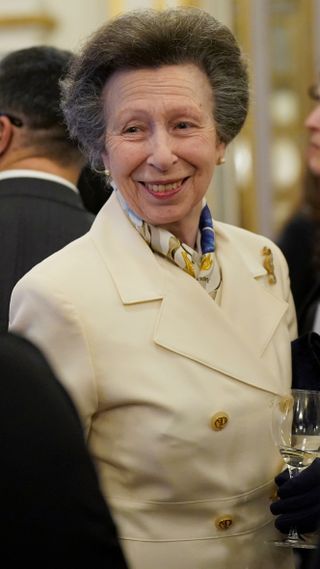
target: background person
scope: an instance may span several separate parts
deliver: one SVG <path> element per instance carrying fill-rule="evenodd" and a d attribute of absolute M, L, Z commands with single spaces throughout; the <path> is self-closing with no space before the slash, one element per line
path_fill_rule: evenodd
<path fill-rule="evenodd" d="M 85 161 L 77 146 L 69 137 L 60 107 L 60 91 L 59 82 L 71 57 L 71 52 L 48 46 L 38 46 L 12 52 L 0 60 L 0 240 L 1 244 L 0 259 L 0 330 L 7 328 L 10 295 L 16 282 L 34 265 L 76 238 L 88 231 L 94 218 L 85 208 L 79 195 L 76 185 Z"/>
<path fill-rule="evenodd" d="M 301 334 L 313 330 L 320 332 L 320 318 L 316 324 L 316 315 L 318 303 L 320 296 L 320 84 L 309 88 L 309 94 L 315 102 L 315 106 L 306 119 L 305 125 L 309 133 L 309 140 L 306 155 L 306 170 L 304 191 L 302 203 L 284 228 L 279 238 L 278 243 L 284 254 L 288 263 L 292 291 L 297 311 L 299 330 Z"/>
<path fill-rule="evenodd" d="M 84 46 L 64 83 L 64 112 L 72 136 L 76 138 L 96 169 L 108 168 L 114 191 L 87 234 L 34 268 L 14 288 L 11 306 L 11 327 L 40 345 L 76 403 L 86 430 L 88 445 L 99 470 L 102 488 L 110 503 L 129 564 L 134 569 L 223 569 L 235 567 L 242 569 L 292 569 L 292 553 L 266 543 L 277 534 L 269 507 L 282 461 L 270 434 L 273 398 L 289 395 L 291 384 L 291 341 L 297 333 L 286 262 L 278 248 L 268 239 L 213 220 L 204 199 L 216 165 L 223 161 L 226 145 L 237 135 L 246 117 L 248 102 L 247 70 L 241 52 L 230 30 L 202 10 L 179 10 L 130 12 L 104 25 Z"/>
<path fill-rule="evenodd" d="M 51 569 L 59 567 L 78 567 L 87 562 L 90 567 L 111 567 L 115 569 L 128 569 L 118 542 L 116 529 L 99 487 L 96 471 L 88 454 L 80 421 L 72 401 L 53 373 L 40 351 L 28 341 L 14 334 L 2 333 L 0 337 L 0 384 L 1 388 L 0 407 L 0 449 L 1 453 L 0 496 L 1 503 L 0 514 L 2 564 L 6 567 L 23 566 Z"/>

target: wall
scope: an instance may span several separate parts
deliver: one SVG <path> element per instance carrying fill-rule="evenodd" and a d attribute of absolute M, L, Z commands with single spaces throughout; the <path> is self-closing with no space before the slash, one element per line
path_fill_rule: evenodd
<path fill-rule="evenodd" d="M 75 49 L 86 36 L 99 26 L 101 22 L 107 18 L 107 0 L 0 0 L 0 51 L 4 52 L 42 43 L 48 43 L 62 48 Z"/>

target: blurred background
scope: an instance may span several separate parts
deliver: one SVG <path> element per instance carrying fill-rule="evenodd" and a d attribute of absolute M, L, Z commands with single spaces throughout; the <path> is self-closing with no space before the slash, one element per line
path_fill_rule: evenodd
<path fill-rule="evenodd" d="M 320 68 L 320 0 L 195 0 L 191 1 L 133 0 L 0 0 L 0 55 L 16 49 L 44 43 L 76 51 L 85 38 L 103 22 L 118 13 L 135 8 L 151 7 L 159 9 L 181 5 L 202 7 L 228 25 L 236 35 L 248 59 L 251 81 L 251 108 L 245 127 L 228 149 L 226 155 L 226 164 L 218 168 L 210 191 L 209 200 L 214 217 L 275 238 L 300 201 L 304 174 L 306 135 L 304 120 L 314 104 L 307 95 L 308 87 L 318 80 Z"/>

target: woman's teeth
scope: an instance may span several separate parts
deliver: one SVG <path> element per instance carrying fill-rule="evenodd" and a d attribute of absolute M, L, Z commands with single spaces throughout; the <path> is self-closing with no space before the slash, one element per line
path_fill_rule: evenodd
<path fill-rule="evenodd" d="M 173 183 L 167 184 L 151 184 L 145 183 L 145 187 L 150 191 L 157 193 L 175 190 L 177 188 L 182 185 L 183 180 L 179 180 L 179 181 Z"/>

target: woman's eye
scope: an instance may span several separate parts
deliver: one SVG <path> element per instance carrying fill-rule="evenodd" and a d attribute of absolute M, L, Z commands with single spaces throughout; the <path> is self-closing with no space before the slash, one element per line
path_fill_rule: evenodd
<path fill-rule="evenodd" d="M 124 129 L 125 134 L 126 133 L 136 133 L 140 131 L 139 127 L 135 126 L 131 126 Z"/>
<path fill-rule="evenodd" d="M 177 123 L 176 128 L 181 129 L 186 129 L 190 127 L 190 123 L 188 123 L 184 121 L 179 121 L 181 122 Z"/>
<path fill-rule="evenodd" d="M 193 129 L 197 127 L 197 123 L 196 122 L 186 121 L 180 121 L 176 123 L 174 127 L 177 130 L 186 130 Z"/>

